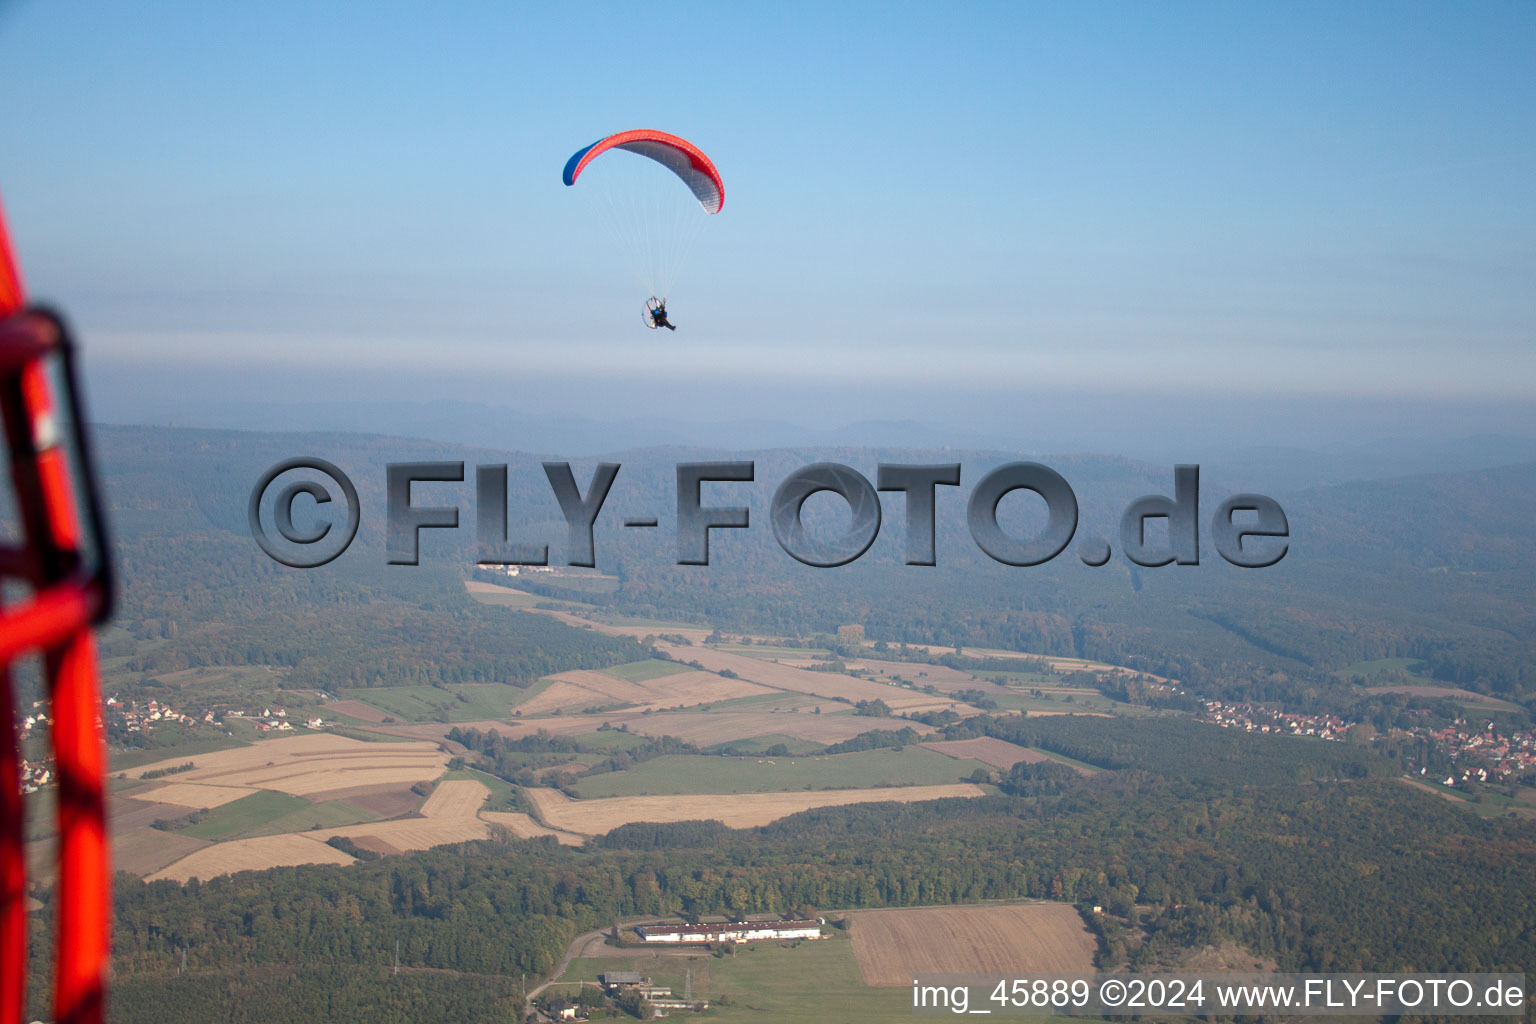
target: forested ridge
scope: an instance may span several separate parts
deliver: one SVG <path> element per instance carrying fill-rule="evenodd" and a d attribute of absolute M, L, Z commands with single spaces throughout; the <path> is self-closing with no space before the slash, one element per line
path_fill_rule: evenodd
<path fill-rule="evenodd" d="M 940 488 L 935 569 L 902 566 L 899 515 L 860 561 L 830 572 L 802 567 L 778 548 L 765 522 L 769 485 L 814 456 L 873 472 L 876 461 L 932 461 L 931 454 L 836 448 L 819 452 L 753 452 L 761 485 L 732 485 L 720 493 L 751 504 L 754 529 L 717 532 L 710 567 L 678 567 L 672 542 L 622 529 L 611 511 L 599 518 L 598 567 L 619 581 L 611 593 L 572 590 L 557 580 L 520 582 L 545 594 L 597 603 L 609 611 L 791 636 L 833 631 L 842 623 L 861 623 L 871 639 L 1009 649 L 1102 660 L 1180 679 L 1201 692 L 1230 699 L 1305 701 L 1350 689 L 1336 674 L 1357 661 L 1415 658 L 1434 679 L 1524 702 L 1536 698 L 1536 625 L 1527 596 L 1536 554 L 1520 515 L 1536 492 L 1536 466 L 1522 466 L 1325 487 L 1281 497 L 1293 521 L 1292 553 L 1272 570 L 1236 571 L 1205 548 L 1203 565 L 1143 569 L 1117 560 L 1093 570 L 1066 556 L 1027 570 L 998 565 L 980 553 L 964 527 L 963 495 Z M 188 627 L 237 622 L 260 629 L 267 613 L 347 610 L 364 627 L 370 601 L 392 598 L 435 615 L 464 603 L 450 592 L 472 560 L 472 529 L 423 531 L 421 567 L 391 570 L 382 563 L 383 463 L 407 457 L 508 463 L 512 527 L 520 538 L 551 542 L 551 560 L 561 562 L 564 523 L 536 458 L 435 443 L 354 435 L 293 435 L 151 428 L 103 428 L 101 441 L 126 580 L 121 621 L 137 637 L 180 633 L 166 656 L 197 664 L 224 640 L 188 637 Z M 255 550 L 243 522 L 247 490 L 262 470 L 297 446 L 323 450 L 353 475 L 367 510 L 355 549 L 327 568 L 301 574 L 279 568 Z M 1083 533 L 1113 534 L 1118 510 L 1139 495 L 1170 490 L 1169 468 L 1079 454 L 1049 460 L 1079 492 Z M 675 461 L 705 453 L 661 450 L 627 453 L 605 509 L 664 511 L 675 505 Z M 1003 459 L 998 453 L 952 453 L 972 482 Z M 422 499 L 472 506 L 472 486 L 428 486 Z M 466 680 L 499 664 L 462 665 L 427 668 Z M 363 674 L 392 682 L 407 678 L 369 666 Z M 1466 493 L 1484 496 L 1473 516 L 1461 506 Z M 592 460 L 576 460 L 576 476 L 585 480 Z M 422 650 L 415 658 L 435 663 L 438 651 Z M 1027 514 L 1008 525 L 1028 531 Z M 1202 486 L 1223 486 L 1208 472 Z"/>

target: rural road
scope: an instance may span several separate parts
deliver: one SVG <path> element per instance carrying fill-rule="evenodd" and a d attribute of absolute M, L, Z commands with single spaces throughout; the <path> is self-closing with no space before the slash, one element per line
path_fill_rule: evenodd
<path fill-rule="evenodd" d="M 563 975 L 571 963 L 589 943 L 600 938 L 608 931 L 607 927 L 579 934 L 569 945 L 562 959 L 551 972 L 548 980 L 529 992 L 526 997 L 525 1013 L 531 1017 L 534 1016 L 533 1001 Z M 658 920 L 653 917 L 625 920 L 618 922 L 621 928 L 625 928 Z"/>

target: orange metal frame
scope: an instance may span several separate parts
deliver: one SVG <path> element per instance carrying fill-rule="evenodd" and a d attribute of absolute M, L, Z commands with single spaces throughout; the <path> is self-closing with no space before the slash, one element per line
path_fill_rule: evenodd
<path fill-rule="evenodd" d="M 105 761 L 93 626 L 109 617 L 113 591 L 106 537 L 79 400 L 72 341 L 61 318 L 43 309 L 17 310 L 23 293 L 0 218 L 0 402 L 21 542 L 0 548 L 0 580 L 23 582 L 31 593 L 25 600 L 0 608 L 0 696 L 4 749 L 0 754 L 0 1024 L 23 1021 L 27 970 L 26 855 L 12 663 L 23 654 L 40 654 L 51 707 L 51 730 L 58 789 L 58 911 L 55 966 L 55 1020 L 61 1024 L 100 1024 L 104 1016 L 110 925 L 110 857 L 105 824 Z M 69 455 L 61 442 L 61 423 L 75 439 L 75 463 L 84 487 L 85 532 L 77 514 Z M 49 384 L 48 361 L 59 361 L 65 408 L 56 410 Z M 87 558 L 87 538 L 95 556 Z"/>

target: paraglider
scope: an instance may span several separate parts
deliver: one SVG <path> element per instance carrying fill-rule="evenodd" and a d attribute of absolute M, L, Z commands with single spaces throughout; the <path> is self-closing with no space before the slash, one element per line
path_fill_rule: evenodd
<path fill-rule="evenodd" d="M 688 140 L 664 132 L 642 129 L 610 135 L 573 153 L 563 169 L 563 184 L 573 187 L 585 172 L 584 193 L 588 194 L 650 296 L 645 305 L 643 321 L 646 328 L 676 330 L 667 313 L 667 296 L 673 278 L 706 219 L 723 209 L 724 182 L 709 156 Z M 594 169 L 594 160 L 616 150 L 647 157 L 647 164 L 607 159 Z M 697 209 L 676 186 L 679 181 L 692 193 Z"/>
<path fill-rule="evenodd" d="M 653 296 L 646 301 L 644 323 L 651 329 L 657 329 L 663 327 L 675 331 L 676 327 L 669 321 L 664 300 L 660 300 Z"/>

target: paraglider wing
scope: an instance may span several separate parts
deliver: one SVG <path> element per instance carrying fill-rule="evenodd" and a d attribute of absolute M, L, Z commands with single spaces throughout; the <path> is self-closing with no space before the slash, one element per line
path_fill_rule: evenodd
<path fill-rule="evenodd" d="M 587 165 L 598 156 L 611 149 L 623 149 L 649 158 L 667 167 L 685 183 L 707 213 L 714 214 L 722 210 L 724 195 L 723 180 L 711 160 L 696 146 L 684 139 L 664 132 L 642 129 L 619 133 L 600 140 L 574 154 L 565 166 L 562 177 L 567 186 L 573 185 Z"/>

